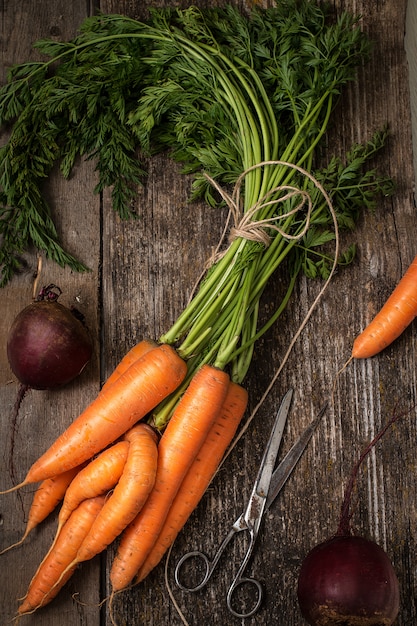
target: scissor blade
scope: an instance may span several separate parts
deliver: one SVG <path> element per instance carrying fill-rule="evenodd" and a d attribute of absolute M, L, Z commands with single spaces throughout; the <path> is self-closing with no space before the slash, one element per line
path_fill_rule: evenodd
<path fill-rule="evenodd" d="M 293 393 L 291 388 L 285 395 L 279 408 L 269 440 L 263 456 L 257 478 L 252 492 L 265 499 L 269 492 L 271 479 L 276 461 L 286 422 L 288 415 Z"/>
<path fill-rule="evenodd" d="M 327 402 L 321 409 L 316 417 L 300 436 L 300 437 L 288 452 L 272 475 L 266 503 L 266 509 L 269 508 L 276 498 L 296 466 L 327 408 L 328 404 Z"/>

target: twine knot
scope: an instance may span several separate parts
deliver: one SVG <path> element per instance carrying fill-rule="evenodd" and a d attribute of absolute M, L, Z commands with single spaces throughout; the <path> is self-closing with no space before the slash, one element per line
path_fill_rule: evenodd
<path fill-rule="evenodd" d="M 227 232 L 229 229 L 228 240 L 230 245 L 237 237 L 260 243 L 265 247 L 269 246 L 273 238 L 269 231 L 275 231 L 288 240 L 300 240 L 309 229 L 312 210 L 312 200 L 310 194 L 305 190 L 292 185 L 278 185 L 269 190 L 266 194 L 257 200 L 254 205 L 245 211 L 242 207 L 241 194 L 241 187 L 246 176 L 255 169 L 266 166 L 282 165 L 295 169 L 311 179 L 318 186 L 317 181 L 305 170 L 293 164 L 282 161 L 264 161 L 249 168 L 242 173 L 237 180 L 231 194 L 227 193 L 215 180 L 205 173 L 204 176 L 217 191 L 229 209 L 229 213 L 223 233 L 215 251 L 210 261 L 210 265 L 217 261 L 222 255 L 219 250 L 226 237 Z M 299 202 L 288 211 L 266 218 L 257 219 L 256 215 L 268 206 L 279 205 L 299 195 Z M 304 209 L 306 214 L 303 228 L 295 234 L 291 234 L 277 224 Z M 229 228 L 229 223 L 232 218 L 234 224 Z"/>

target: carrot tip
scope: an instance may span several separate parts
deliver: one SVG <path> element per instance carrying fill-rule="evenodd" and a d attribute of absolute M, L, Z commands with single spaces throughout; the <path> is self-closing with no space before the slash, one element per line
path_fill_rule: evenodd
<path fill-rule="evenodd" d="M 349 358 L 337 372 L 334 379 L 332 389 L 332 397 L 334 396 L 339 378 L 341 375 L 349 365 L 354 358 L 353 354 Z"/>
<path fill-rule="evenodd" d="M 26 486 L 27 482 L 25 479 L 24 481 L 6 490 L 2 491 L 0 491 L 0 495 L 4 495 L 10 493 L 11 493 L 23 487 L 24 486 Z"/>
<path fill-rule="evenodd" d="M 16 547 L 17 547 L 23 543 L 27 535 L 26 532 L 21 539 L 13 544 L 12 544 L 9 546 L 0 551 L 0 556 L 12 549 Z"/>

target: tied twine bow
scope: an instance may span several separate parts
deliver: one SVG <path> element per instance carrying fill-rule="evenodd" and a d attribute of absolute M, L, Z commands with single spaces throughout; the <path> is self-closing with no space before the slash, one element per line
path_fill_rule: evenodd
<path fill-rule="evenodd" d="M 239 237 L 254 241 L 261 243 L 267 248 L 270 244 L 272 238 L 267 232 L 266 227 L 273 229 L 287 239 L 301 239 L 308 230 L 312 208 L 312 202 L 309 193 L 305 191 L 289 185 L 276 186 L 271 190 L 249 210 L 245 212 L 239 223 L 237 206 L 232 207 L 237 210 L 232 212 L 235 222 L 235 226 L 230 229 L 229 242 Z M 297 235 L 292 235 L 277 226 L 276 221 L 284 219 L 296 213 L 303 208 L 307 203 L 307 214 L 305 226 L 301 232 Z M 257 220 L 252 220 L 253 216 L 264 207 L 285 202 L 295 196 L 301 196 L 299 203 L 291 210 L 274 217 Z M 287 193 L 271 201 L 266 201 L 267 197 L 281 191 L 287 191 Z M 233 202 L 232 198 L 228 199 Z"/>
<path fill-rule="evenodd" d="M 229 230 L 228 240 L 230 245 L 237 237 L 261 243 L 267 248 L 273 239 L 266 229 L 272 229 L 288 240 L 300 240 L 307 232 L 310 226 L 311 213 L 313 208 L 310 194 L 306 191 L 290 185 L 278 185 L 270 190 L 245 212 L 241 207 L 241 188 L 247 174 L 256 169 L 267 166 L 284 166 L 297 171 L 310 180 L 323 195 L 333 220 L 335 235 L 335 253 L 332 267 L 323 289 L 323 292 L 336 269 L 339 250 L 339 241 L 337 217 L 331 199 L 323 187 L 315 177 L 302 167 L 282 160 L 270 160 L 260 162 L 246 169 L 237 179 L 231 195 L 205 172 L 204 176 L 217 191 L 227 206 L 229 210 L 223 231 L 215 249 L 208 260 L 202 273 L 198 278 L 191 292 L 188 302 L 190 302 L 205 272 L 226 253 L 220 251 Z M 296 196 L 300 196 L 300 202 L 289 211 L 273 217 L 260 220 L 252 219 L 257 212 L 264 207 L 282 203 Z M 276 222 L 281 221 L 303 209 L 307 204 L 307 208 L 304 227 L 298 234 L 292 235 L 279 227 Z M 288 193 L 279 197 L 268 200 L 271 196 L 284 191 Z M 229 228 L 230 222 L 233 217 L 233 226 Z M 317 297 L 321 297 L 322 291 Z M 312 308 L 316 305 L 314 301 Z M 306 315 L 310 316 L 310 312 Z"/>
<path fill-rule="evenodd" d="M 327 204 L 333 220 L 335 231 L 335 260 L 330 275 L 334 274 L 339 250 L 339 243 L 337 219 L 330 197 L 318 180 L 302 167 L 285 161 L 277 160 L 259 162 L 245 170 L 238 178 L 230 195 L 217 182 L 206 173 L 203 173 L 205 177 L 218 192 L 229 209 L 228 215 L 223 232 L 213 254 L 209 260 L 206 269 L 220 259 L 224 255 L 220 251 L 229 230 L 228 240 L 230 245 L 237 237 L 261 243 L 266 247 L 270 245 L 272 238 L 268 231 L 272 229 L 288 240 L 300 240 L 307 232 L 310 226 L 311 215 L 313 206 L 310 194 L 306 191 L 292 185 L 279 185 L 271 189 L 252 206 L 246 212 L 241 209 L 241 188 L 245 178 L 252 170 L 267 166 L 283 166 L 296 170 L 309 179 L 323 195 Z M 298 195 L 301 199 L 292 209 L 284 213 L 268 218 L 257 220 L 253 218 L 260 210 L 268 206 L 280 204 Z M 277 222 L 282 221 L 306 207 L 305 225 L 299 233 L 292 235 L 278 226 Z M 282 196 L 270 198 L 281 192 L 286 192 Z M 233 219 L 233 226 L 229 228 L 230 220 Z"/>
<path fill-rule="evenodd" d="M 284 237 L 288 239 L 301 239 L 309 228 L 312 209 L 312 202 L 309 192 L 290 185 L 280 185 L 271 189 L 244 213 L 241 208 L 241 188 L 246 176 L 255 169 L 268 165 L 285 165 L 309 174 L 303 169 L 282 161 L 264 161 L 249 168 L 240 175 L 236 182 L 231 195 L 226 192 L 215 180 L 205 173 L 205 177 L 216 190 L 229 208 L 229 214 L 223 234 L 217 247 L 217 251 L 225 237 L 232 216 L 235 225 L 231 227 L 228 238 L 230 242 L 239 237 L 261 243 L 267 248 L 273 238 L 267 233 L 267 228 L 275 230 Z M 281 221 L 301 210 L 307 204 L 307 211 L 305 225 L 301 232 L 296 235 L 289 234 L 279 227 L 276 222 Z M 269 218 L 254 220 L 253 217 L 263 208 L 283 203 L 295 196 L 300 196 L 300 202 L 289 211 Z M 288 193 L 279 197 L 268 200 L 271 196 L 284 191 Z"/>

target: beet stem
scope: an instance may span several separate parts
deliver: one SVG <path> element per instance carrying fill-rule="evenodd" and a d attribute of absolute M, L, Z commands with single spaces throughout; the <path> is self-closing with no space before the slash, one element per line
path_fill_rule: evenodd
<path fill-rule="evenodd" d="M 356 482 L 359 470 L 362 463 L 369 453 L 386 433 L 389 428 L 401 418 L 408 414 L 412 410 L 408 408 L 408 410 L 398 414 L 394 414 L 384 427 L 380 430 L 373 440 L 364 448 L 358 460 L 353 467 L 350 478 L 347 484 L 341 508 L 341 511 L 339 523 L 336 534 L 338 536 L 347 536 L 351 535 L 351 523 L 352 513 L 350 509 L 352 495 Z"/>
<path fill-rule="evenodd" d="M 37 257 L 37 268 L 34 275 L 34 281 L 32 291 L 32 300 L 36 300 L 38 293 L 38 288 L 41 276 L 42 270 L 43 261 L 40 252 L 38 252 Z"/>
<path fill-rule="evenodd" d="M 21 405 L 24 398 L 26 394 L 29 389 L 28 385 L 22 383 L 19 387 L 17 395 L 13 407 L 10 418 L 11 422 L 10 450 L 9 453 L 9 472 L 12 482 L 16 482 L 16 472 L 14 460 L 14 455 L 15 441 L 18 429 L 17 428 L 17 423 Z M 23 502 L 19 493 L 19 499 L 23 511 Z"/>

